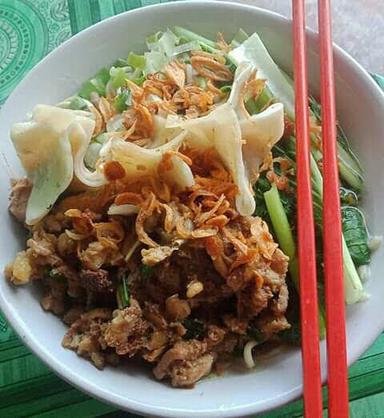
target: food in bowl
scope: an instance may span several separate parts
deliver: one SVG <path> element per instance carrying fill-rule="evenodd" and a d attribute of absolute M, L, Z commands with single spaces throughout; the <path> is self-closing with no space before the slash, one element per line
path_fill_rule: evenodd
<path fill-rule="evenodd" d="M 14 125 L 10 136 L 28 177 L 13 181 L 9 210 L 30 231 L 27 246 L 6 269 L 6 276 L 15 286 L 34 281 L 44 287 L 41 306 L 62 318 L 69 328 L 63 340 L 63 346 L 92 361 L 98 368 L 134 357 L 152 364 L 155 377 L 160 380 L 168 379 L 174 387 L 189 387 L 213 371 L 221 371 L 240 353 L 247 367 L 254 367 L 254 351 L 271 343 L 297 342 L 299 338 L 297 287 L 298 277 L 295 244 L 296 182 L 293 90 L 290 80 L 274 63 L 257 34 L 249 36 L 241 30 L 229 44 L 219 35 L 216 42 L 187 30 L 178 27 L 148 37 L 145 55 L 129 54 L 127 59 L 119 59 L 109 68 L 102 69 L 73 96 L 55 106 L 37 105 L 28 120 Z M 366 274 L 372 248 L 380 241 L 369 237 L 362 212 L 358 207 L 363 181 L 360 165 L 340 127 L 338 141 L 343 223 L 346 303 L 354 303 L 365 297 L 359 274 Z M 322 200 L 320 107 L 311 99 L 312 174 L 318 236 L 321 240 L 321 212 Z M 323 261 L 319 244 L 319 273 Z M 320 305 L 321 328 L 325 331 Z"/>

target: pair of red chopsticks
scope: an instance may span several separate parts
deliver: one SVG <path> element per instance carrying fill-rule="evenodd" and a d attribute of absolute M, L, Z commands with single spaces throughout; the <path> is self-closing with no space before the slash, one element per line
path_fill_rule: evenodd
<path fill-rule="evenodd" d="M 333 69 L 330 0 L 318 0 L 318 14 L 320 46 L 323 164 L 324 191 L 323 204 L 324 277 L 325 281 L 328 385 L 328 409 L 330 418 L 348 418 L 348 387 L 346 358 L 345 313 L 343 283 L 341 218 L 340 209 L 336 143 L 335 91 Z M 297 144 L 298 234 L 300 285 L 304 402 L 305 417 L 310 418 L 322 417 L 322 400 L 319 343 L 319 328 L 317 294 L 315 239 L 311 184 L 309 124 L 305 28 L 305 0 L 292 0 L 293 14 L 294 62 L 296 128 Z"/>

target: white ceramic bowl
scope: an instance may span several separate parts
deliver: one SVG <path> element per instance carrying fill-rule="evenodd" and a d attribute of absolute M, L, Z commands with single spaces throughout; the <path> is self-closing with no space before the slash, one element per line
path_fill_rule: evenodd
<path fill-rule="evenodd" d="M 147 369 L 137 368 L 98 370 L 72 352 L 61 347 L 65 326 L 54 316 L 43 311 L 38 302 L 38 295 L 32 286 L 15 289 L 0 279 L 0 306 L 10 322 L 25 343 L 49 366 L 64 379 L 95 397 L 124 409 L 147 415 L 174 417 L 228 417 L 248 415 L 279 406 L 299 396 L 302 392 L 300 350 L 275 352 L 257 361 L 257 368 L 249 372 L 234 371 L 222 377 L 212 377 L 199 382 L 193 390 L 174 389 L 155 380 Z M 76 91 L 81 83 L 103 66 L 112 63 L 117 57 L 126 56 L 129 51 L 142 51 L 146 35 L 176 25 L 185 26 L 212 38 L 219 31 L 230 37 L 241 27 L 250 33 L 257 30 L 272 55 L 281 67 L 291 73 L 292 66 L 291 35 L 291 22 L 280 16 L 261 9 L 233 4 L 200 1 L 171 3 L 135 10 L 106 20 L 76 35 L 50 54 L 28 74 L 4 105 L 0 117 L 1 150 L 8 162 L 6 169 L 1 171 L 1 223 L 0 258 L 1 270 L 24 245 L 24 234 L 7 214 L 7 200 L 9 176 L 23 173 L 8 138 L 9 128 L 14 122 L 21 121 L 36 103 L 54 104 Z M 335 60 L 338 116 L 365 168 L 367 188 L 364 201 L 364 207 L 371 230 L 381 235 L 384 230 L 384 194 L 382 174 L 384 163 L 384 96 L 366 72 L 342 50 L 335 48 Z M 363 353 L 384 328 L 382 310 L 384 294 L 384 248 L 372 257 L 372 277 L 366 286 L 371 299 L 348 308 L 348 355 L 350 364 Z M 309 34 L 309 74 L 313 94 L 317 94 L 319 73 L 316 35 Z M 323 344 L 322 349 L 323 366 L 325 358 Z"/>

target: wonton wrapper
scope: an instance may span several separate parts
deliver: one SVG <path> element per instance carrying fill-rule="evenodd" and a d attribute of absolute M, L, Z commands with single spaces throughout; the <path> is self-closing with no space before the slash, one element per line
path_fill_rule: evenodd
<path fill-rule="evenodd" d="M 209 115 L 196 119 L 191 119 L 184 122 L 183 127 L 188 133 L 186 139 L 188 146 L 202 150 L 212 148 L 216 150 L 238 188 L 239 192 L 236 198 L 236 205 L 237 209 L 241 215 L 252 215 L 255 209 L 255 203 L 250 183 L 247 177 L 243 160 L 242 151 L 242 142 L 240 125 L 235 112 L 229 104 L 226 103 L 214 109 Z"/>
<path fill-rule="evenodd" d="M 244 103 L 244 87 L 246 83 L 250 78 L 255 76 L 255 70 L 252 64 L 245 62 L 239 65 L 236 71 L 232 90 L 229 98 L 228 103 L 235 111 L 240 124 L 242 138 L 245 142 L 243 146 L 243 156 L 249 177 L 253 184 L 258 178 L 259 167 L 273 147 L 280 139 L 284 132 L 284 107 L 282 103 L 276 103 L 271 105 L 263 111 L 254 115 L 249 115 Z"/>
<path fill-rule="evenodd" d="M 81 170 L 85 151 L 90 141 L 95 124 L 89 112 L 71 110 L 45 105 L 37 105 L 33 110 L 31 118 L 27 122 L 17 123 L 11 128 L 11 138 L 21 162 L 33 184 L 32 191 L 27 204 L 26 221 L 27 225 L 33 225 L 43 218 L 49 211 L 61 193 L 66 190 L 73 178 L 74 166 L 74 159 Z"/>
<path fill-rule="evenodd" d="M 249 115 L 245 107 L 243 94 L 246 83 L 255 73 L 254 67 L 249 62 L 240 65 L 236 71 L 231 93 L 227 103 L 219 106 L 206 116 L 195 119 L 183 120 L 174 116 L 169 116 L 167 126 L 171 128 L 179 126 L 187 132 L 186 141 L 189 147 L 201 150 L 212 148 L 216 150 L 230 174 L 239 191 L 236 201 L 236 207 L 241 215 L 253 215 L 255 208 L 255 201 L 253 196 L 252 185 L 257 180 L 260 165 L 267 156 L 273 146 L 281 137 L 284 131 L 284 109 L 281 103 L 273 104 L 259 114 Z"/>
<path fill-rule="evenodd" d="M 164 154 L 168 151 L 177 151 L 184 141 L 185 133 L 183 132 L 168 142 L 155 148 L 143 148 L 133 143 L 127 142 L 120 138 L 110 138 L 100 151 L 100 159 L 99 164 L 111 160 L 117 161 L 121 164 L 125 171 L 126 176 L 131 180 L 135 180 L 148 175 L 156 175 L 158 167 L 163 158 Z M 192 186 L 194 182 L 192 173 L 188 165 L 177 155 L 171 156 L 172 169 L 162 173 L 168 183 L 176 185 L 180 189 L 184 189 Z"/>

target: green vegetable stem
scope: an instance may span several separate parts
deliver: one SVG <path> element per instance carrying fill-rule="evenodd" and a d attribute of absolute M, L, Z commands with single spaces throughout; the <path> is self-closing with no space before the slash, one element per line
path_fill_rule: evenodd
<path fill-rule="evenodd" d="M 123 309 L 130 306 L 130 294 L 128 286 L 128 276 L 124 275 L 119 281 L 117 288 L 116 294 L 117 304 L 119 309 Z"/>
<path fill-rule="evenodd" d="M 299 272 L 295 241 L 291 229 L 284 207 L 280 198 L 279 192 L 275 184 L 273 184 L 270 190 L 264 193 L 264 197 L 273 228 L 278 240 L 280 246 L 283 251 L 289 258 L 289 271 L 292 279 L 297 291 L 299 292 Z M 321 337 L 325 336 L 325 321 L 322 308 L 320 304 L 319 309 L 319 328 Z"/>

